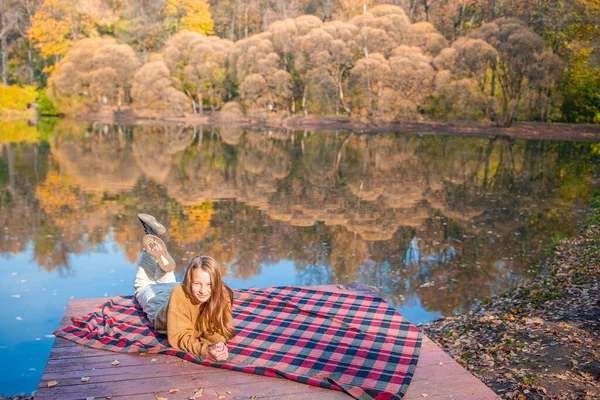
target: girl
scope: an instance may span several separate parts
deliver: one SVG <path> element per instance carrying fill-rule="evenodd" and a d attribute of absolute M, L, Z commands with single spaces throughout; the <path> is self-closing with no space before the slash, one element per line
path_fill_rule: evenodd
<path fill-rule="evenodd" d="M 215 260 L 206 256 L 196 256 L 188 263 L 182 284 L 177 284 L 174 273 L 175 262 L 168 252 L 165 243 L 157 236 L 166 233 L 166 228 L 152 216 L 147 214 L 138 214 L 138 218 L 144 227 L 146 234 L 143 239 L 143 250 L 134 285 L 136 298 L 158 333 L 166 334 L 170 345 L 176 349 L 207 357 L 213 361 L 227 360 L 229 350 L 225 345 L 226 341 L 236 336 L 232 324 L 232 311 L 233 291 L 223 283 L 220 270 Z"/>

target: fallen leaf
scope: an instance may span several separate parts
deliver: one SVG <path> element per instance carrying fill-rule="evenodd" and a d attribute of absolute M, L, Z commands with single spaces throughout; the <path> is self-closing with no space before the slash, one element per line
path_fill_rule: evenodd
<path fill-rule="evenodd" d="M 151 359 L 151 362 L 155 362 L 159 361 L 155 358 Z"/>
<path fill-rule="evenodd" d="M 567 376 L 565 375 L 558 374 L 554 373 L 553 376 L 560 379 L 565 380 L 567 379 Z"/>
<path fill-rule="evenodd" d="M 188 398 L 191 400 L 193 400 L 203 396 L 203 388 L 199 388 Z"/>
<path fill-rule="evenodd" d="M 224 395 L 219 395 L 218 398 L 218 400 L 225 400 L 226 398 L 226 396 Z"/>
<path fill-rule="evenodd" d="M 81 377 L 81 382 L 88 382 L 90 379 L 90 377 Z"/>
<path fill-rule="evenodd" d="M 47 387 L 50 388 L 55 386 L 59 383 L 55 380 L 53 380 L 48 382 Z"/>
<path fill-rule="evenodd" d="M 180 389 L 176 388 L 172 389 L 170 389 L 168 393 L 171 394 L 172 394 L 176 393 L 180 391 Z"/>
<path fill-rule="evenodd" d="M 337 288 L 341 290 L 345 289 L 344 288 L 344 286 L 342 285 L 338 285 Z"/>
<path fill-rule="evenodd" d="M 117 360 L 114 360 L 111 364 L 113 366 L 117 366 L 121 363 Z"/>
<path fill-rule="evenodd" d="M 429 395 L 425 393 L 421 393 L 421 396 L 424 397 L 428 397 Z"/>
<path fill-rule="evenodd" d="M 155 395 L 156 399 L 157 400 L 168 400 L 168 398 L 160 397 L 157 395 Z"/>
<path fill-rule="evenodd" d="M 231 395 L 233 393 L 230 391 L 226 391 L 226 395 L 227 394 Z"/>
<path fill-rule="evenodd" d="M 253 396 L 252 395 L 251 400 L 256 400 L 257 398 L 257 396 Z"/>

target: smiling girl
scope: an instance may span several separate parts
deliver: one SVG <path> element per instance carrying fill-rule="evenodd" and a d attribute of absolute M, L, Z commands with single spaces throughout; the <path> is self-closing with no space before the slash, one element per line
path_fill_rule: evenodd
<path fill-rule="evenodd" d="M 146 234 L 143 239 L 143 251 L 134 285 L 136 298 L 158 333 L 166 334 L 170 345 L 176 349 L 207 357 L 213 361 L 226 360 L 229 355 L 226 341 L 236 336 L 232 324 L 232 310 L 233 292 L 222 280 L 220 269 L 216 261 L 209 256 L 195 256 L 188 264 L 181 284 L 177 284 L 174 273 L 175 262 L 168 252 L 165 244 L 158 236 L 166 233 L 166 228 L 153 217 L 147 214 L 138 214 L 138 218 L 144 227 Z"/>

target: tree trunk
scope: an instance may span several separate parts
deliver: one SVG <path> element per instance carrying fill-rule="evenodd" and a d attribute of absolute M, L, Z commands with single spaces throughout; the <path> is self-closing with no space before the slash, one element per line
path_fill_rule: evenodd
<path fill-rule="evenodd" d="M 342 69 L 339 74 L 337 84 L 338 88 L 338 92 L 340 103 L 344 111 L 347 115 L 349 118 L 351 115 L 351 111 L 348 107 L 344 99 L 343 84 L 343 80 L 342 82 L 344 71 L 345 73 L 345 69 Z"/>
<path fill-rule="evenodd" d="M 231 33 L 230 37 L 231 41 L 235 41 L 235 21 L 237 17 L 237 1 L 235 7 L 234 6 L 232 10 L 231 21 Z"/>
<path fill-rule="evenodd" d="M 415 22 L 413 18 L 415 9 L 416 7 L 416 0 L 411 0 L 410 3 L 409 13 L 408 17 L 411 23 L 413 23 Z"/>
<path fill-rule="evenodd" d="M 8 71 L 7 50 L 7 40 L 6 35 L 3 35 L 1 41 L 2 55 L 1 53 L 2 63 L 2 82 L 4 85 L 8 85 Z M 4 15 L 2 19 L 5 19 Z"/>
<path fill-rule="evenodd" d="M 202 94 L 201 92 L 197 92 L 198 102 L 198 111 L 197 113 L 201 115 L 203 114 L 203 103 Z"/>
<path fill-rule="evenodd" d="M 377 109 L 378 117 L 381 119 L 383 119 L 383 117 L 381 109 L 381 98 L 383 89 L 383 85 L 380 80 L 380 82 L 378 84 L 377 105 Z"/>
<path fill-rule="evenodd" d="M 430 5 L 427 0 L 423 0 L 423 4 L 425 13 L 425 21 L 428 22 L 429 22 L 429 13 Z"/>
<path fill-rule="evenodd" d="M 367 44 L 367 40 L 366 25 L 367 24 L 363 23 L 363 52 L 365 57 L 366 63 L 366 78 L 367 88 L 368 110 L 368 119 L 371 120 L 373 112 L 373 103 L 371 86 L 369 66 L 369 54 Z M 364 4 L 363 11 L 364 15 L 366 12 L 366 4 Z"/>
<path fill-rule="evenodd" d="M 287 1 L 289 0 L 284 0 L 280 1 L 282 13 L 283 14 L 283 18 L 286 19 L 288 17 L 287 12 Z"/>
<path fill-rule="evenodd" d="M 496 62 L 495 60 L 492 66 L 491 88 L 490 92 L 490 96 L 493 98 L 495 95 L 496 74 Z"/>
<path fill-rule="evenodd" d="M 302 107 L 305 118 L 306 116 L 307 118 L 308 114 L 306 107 L 306 100 L 307 90 L 307 86 L 305 83 L 303 90 L 302 103 Z"/>
<path fill-rule="evenodd" d="M 33 52 L 32 45 L 30 41 L 28 41 L 28 59 L 29 79 L 29 84 L 33 86 L 34 80 L 34 73 L 33 56 Z"/>
<path fill-rule="evenodd" d="M 268 9 L 268 0 L 266 0 L 265 3 L 264 7 L 263 5 L 262 22 L 262 30 L 265 31 L 267 30 L 268 26 L 268 17 L 267 13 Z M 262 6 L 262 1 L 261 4 Z"/>
<path fill-rule="evenodd" d="M 247 38 L 248 36 L 248 0 L 245 0 L 244 17 L 244 22 L 245 26 L 244 27 L 244 37 Z"/>
<path fill-rule="evenodd" d="M 453 40 L 460 36 L 459 35 L 461 31 L 464 24 L 464 19 L 466 4 L 463 2 L 460 7 L 459 12 L 458 20 L 455 25 L 454 28 L 454 35 Z"/>
<path fill-rule="evenodd" d="M 295 99 L 294 92 L 292 89 L 291 102 L 291 113 L 294 114 L 295 114 L 296 110 Z"/>

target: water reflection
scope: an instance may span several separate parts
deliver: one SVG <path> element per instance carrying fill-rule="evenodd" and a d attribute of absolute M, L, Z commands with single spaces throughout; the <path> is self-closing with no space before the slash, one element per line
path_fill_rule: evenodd
<path fill-rule="evenodd" d="M 274 284 L 316 285 L 359 281 L 370 285 L 416 323 L 469 308 L 479 299 L 506 289 L 534 273 L 532 269 L 555 238 L 575 233 L 582 224 L 592 192 L 598 188 L 600 146 L 596 144 L 483 138 L 429 137 L 321 132 L 267 132 L 209 128 L 101 126 L 63 120 L 44 123 L 34 139 L 28 130 L 23 138 L 0 139 L 0 216 L 4 231 L 0 238 L 1 263 L 10 266 L 19 255 L 30 253 L 34 264 L 46 271 L 68 276 L 73 287 L 80 284 L 77 272 L 108 252 L 120 254 L 125 264 L 134 264 L 140 250 L 141 231 L 134 216 L 139 211 L 153 212 L 169 229 L 166 240 L 182 269 L 190 255 L 205 252 L 223 263 L 228 282 L 235 287 Z M 133 265 L 130 279 L 125 272 L 124 288 L 133 280 Z M 79 255 L 88 255 L 86 262 L 79 261 Z M 100 279 L 96 285 L 110 285 Z"/>

